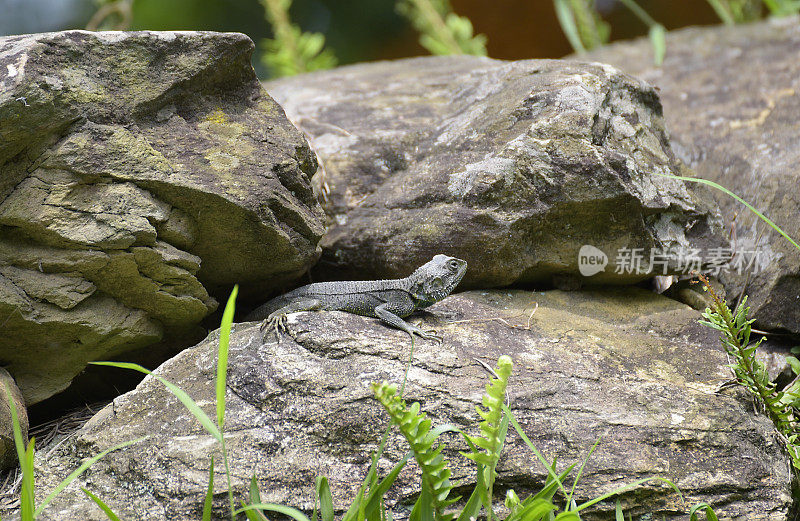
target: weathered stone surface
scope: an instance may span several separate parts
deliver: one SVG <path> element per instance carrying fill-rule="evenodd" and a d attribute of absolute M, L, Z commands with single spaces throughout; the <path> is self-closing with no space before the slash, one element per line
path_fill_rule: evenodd
<path fill-rule="evenodd" d="M 545 455 L 565 465 L 583 458 L 600 435 L 603 439 L 586 467 L 576 497 L 579 502 L 638 478 L 656 476 L 671 478 L 684 492 L 688 503 L 708 501 L 722 519 L 786 521 L 790 502 L 788 465 L 768 419 L 754 413 L 749 399 L 740 390 L 713 391 L 730 376 L 714 332 L 697 324 L 699 313 L 675 301 L 638 288 L 572 292 L 471 292 L 451 297 L 434 306 L 424 320 L 445 335 L 444 344 L 417 342 L 406 397 L 421 402 L 435 424 L 451 423 L 477 434 L 477 405 L 488 377 L 473 356 L 493 364 L 502 353 L 516 361 L 509 388 L 511 407 L 529 436 Z M 401 381 L 410 346 L 405 333 L 382 326 L 379 321 L 338 312 L 290 314 L 287 334 L 280 343 L 263 344 L 257 324 L 236 324 L 231 339 L 226 425 L 233 485 L 241 498 L 252 474 L 258 476 L 263 499 L 311 510 L 315 475 L 328 475 L 338 510 L 346 507 L 356 493 L 387 420 L 368 389 L 371 381 Z M 125 519 L 199 519 L 211 454 L 221 468 L 216 445 L 180 403 L 156 379 L 148 377 L 133 391 L 116 399 L 55 453 L 37 460 L 39 493 L 44 494 L 85 457 L 120 442 L 149 434 L 147 441 L 106 457 L 55 500 L 42 519 L 99 520 L 104 518 L 77 487 L 84 486 L 98 494 Z M 184 388 L 213 418 L 217 334 L 164 364 L 155 372 Z M 508 486 L 522 495 L 541 487 L 545 473 L 513 430 L 499 465 L 498 500 Z M 684 507 L 668 487 L 651 484 L 623 496 L 623 505 L 636 519 L 648 512 L 656 519 L 687 519 Z M 393 509 L 407 508 L 409 499 L 419 492 L 416 468 L 408 466 L 389 495 Z M 473 466 L 455 450 L 466 448 L 459 436 L 446 439 L 455 481 L 474 482 Z M 395 434 L 380 465 L 383 473 L 408 450 Z M 224 519 L 224 478 L 216 476 L 218 519 Z M 584 520 L 609 519 L 614 505 L 607 503 Z M 529 330 L 509 326 L 525 322 L 538 301 Z"/>
<path fill-rule="evenodd" d="M 714 227 L 716 213 L 682 183 L 653 175 L 686 173 L 670 149 L 656 92 L 648 85 L 607 66 L 540 60 L 504 62 L 474 57 L 432 57 L 352 66 L 266 83 L 267 89 L 307 134 L 325 169 L 314 177 L 331 223 L 323 242 L 323 261 L 316 268 L 321 276 L 376 278 L 401 276 L 439 252 L 465 259 L 471 264 L 464 283 L 468 288 L 546 281 L 554 275 L 578 275 L 578 252 L 585 243 L 599 247 L 611 258 L 611 267 L 587 280 L 603 283 L 629 283 L 647 277 L 650 248 L 695 247 L 709 239 L 709 229 Z M 641 273 L 615 273 L 613 261 L 619 248 L 643 248 L 646 260 Z"/>
<path fill-rule="evenodd" d="M 317 166 L 305 140 L 261 87 L 249 63 L 254 44 L 244 35 L 229 33 L 173 32 L 97 33 L 72 31 L 0 38 L 0 314 L 0 362 L 14 375 L 29 405 L 64 389 L 89 360 L 109 357 L 163 340 L 162 345 L 190 342 L 198 324 L 236 282 L 245 296 L 261 295 L 303 273 L 319 254 L 317 244 L 323 232 L 323 213 L 313 197 L 309 178 Z"/>
<path fill-rule="evenodd" d="M 791 17 L 737 27 L 692 28 L 668 33 L 666 58 L 661 68 L 653 68 L 650 46 L 646 40 L 616 44 L 591 54 L 590 58 L 616 65 L 658 87 L 676 153 L 702 177 L 722 184 L 752 204 L 780 226 L 797 242 L 800 238 L 800 168 L 800 146 L 800 18 Z M 734 248 L 740 251 L 758 251 L 765 270 L 757 274 L 748 268 L 740 276 L 736 270 L 720 276 L 732 296 L 747 293 L 758 326 L 768 329 L 784 329 L 800 334 L 800 252 L 736 201 L 717 191 L 715 197 L 723 211 L 726 226 L 734 230 Z"/>
<path fill-rule="evenodd" d="M 6 370 L 0 367 L 0 471 L 18 465 L 18 459 L 15 445 L 9 399 L 14 403 L 20 423 L 22 434 L 27 443 L 29 426 L 27 412 L 22 395 L 14 380 Z M 6 391 L 6 385 L 11 392 L 10 397 Z"/>

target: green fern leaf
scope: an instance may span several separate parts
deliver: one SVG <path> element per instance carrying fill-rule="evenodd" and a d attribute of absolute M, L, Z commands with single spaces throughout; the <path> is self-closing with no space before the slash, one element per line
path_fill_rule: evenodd
<path fill-rule="evenodd" d="M 438 521 L 449 521 L 453 516 L 444 512 L 445 508 L 456 500 L 448 500 L 452 485 L 449 479 L 451 472 L 448 466 L 448 462 L 441 454 L 442 446 L 433 447 L 437 437 L 431 433 L 431 423 L 424 412 L 420 413 L 420 404 L 416 401 L 409 406 L 397 394 L 397 387 L 384 382 L 380 384 L 372 384 L 373 393 L 406 439 L 422 472 L 423 494 L 431 499 L 434 517 Z M 425 517 L 425 513 L 420 510 L 424 505 L 419 507 L 415 506 L 416 516 Z"/>
<path fill-rule="evenodd" d="M 485 466 L 485 481 L 490 490 L 496 476 L 495 468 L 498 461 L 504 440 L 504 435 L 501 436 L 501 428 L 502 406 L 505 399 L 506 389 L 513 365 L 510 357 L 504 355 L 499 358 L 495 371 L 498 377 L 491 380 L 482 399 L 483 408 L 476 406 L 477 413 L 483 419 L 480 423 L 481 436 L 467 436 L 468 440 L 477 448 L 483 449 L 483 453 L 474 449 L 468 453 L 461 453 L 466 457 Z"/>

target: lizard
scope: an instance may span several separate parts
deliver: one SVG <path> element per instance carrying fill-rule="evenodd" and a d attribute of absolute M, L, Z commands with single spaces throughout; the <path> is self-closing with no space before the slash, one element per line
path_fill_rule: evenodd
<path fill-rule="evenodd" d="M 442 342 L 442 338 L 431 331 L 425 331 L 403 320 L 414 312 L 428 307 L 448 296 L 460 282 L 466 272 L 467 261 L 439 254 L 407 277 L 398 279 L 367 281 L 339 281 L 314 283 L 303 286 L 271 300 L 252 311 L 244 320 L 251 321 L 263 320 L 261 331 L 274 329 L 279 338 L 279 330 L 286 331 L 286 314 L 303 311 L 338 310 L 379 319 L 386 324 L 406 332 L 413 338 L 414 333 L 422 338 Z"/>

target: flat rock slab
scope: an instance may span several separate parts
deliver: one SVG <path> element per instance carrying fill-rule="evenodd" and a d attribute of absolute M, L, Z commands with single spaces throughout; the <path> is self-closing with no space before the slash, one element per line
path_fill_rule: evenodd
<path fill-rule="evenodd" d="M 702 177 L 718 182 L 741 196 L 778 224 L 796 241 L 800 241 L 800 145 L 800 20 L 797 16 L 734 27 L 692 28 L 668 33 L 666 59 L 660 68 L 653 67 L 650 45 L 646 40 L 615 44 L 588 55 L 592 59 L 616 65 L 658 87 L 676 153 Z M 721 274 L 729 295 L 747 294 L 759 326 L 768 329 L 784 329 L 800 334 L 800 252 L 743 206 L 726 195 L 715 191 L 714 195 L 722 209 L 727 227 L 733 230 L 733 245 L 745 267 Z"/>
<path fill-rule="evenodd" d="M 467 260 L 470 266 L 463 287 L 494 287 L 516 283 L 549 282 L 553 275 L 580 277 L 579 253 L 585 244 L 599 248 L 606 256 L 607 268 L 586 279 L 598 283 L 630 283 L 651 276 L 650 251 L 724 244 L 714 236 L 716 209 L 681 183 L 654 174 L 687 174 L 685 167 L 675 160 L 666 134 L 657 93 L 649 85 L 608 66 L 549 60 L 505 62 L 469 56 L 421 58 L 350 66 L 266 83 L 266 88 L 307 135 L 323 166 L 314 179 L 329 220 L 330 228 L 323 240 L 323 261 L 314 269 L 321 278 L 390 278 L 405 275 L 434 255 L 441 252 Z M 632 270 L 614 269 L 618 250 L 636 248 L 644 253 L 644 264 Z M 665 271 L 681 271 L 673 262 Z"/>
<path fill-rule="evenodd" d="M 254 44 L 242 33 L 176 32 L 68 32 L 0 37 L 0 319 L 4 335 L 0 341 L 0 363 L 14 375 L 29 405 L 63 390 L 88 361 L 181 338 L 197 338 L 195 328 L 237 281 L 246 295 L 261 295 L 303 273 L 319 257 L 318 242 L 323 232 L 323 214 L 313 196 L 309 179 L 317 165 L 302 135 L 289 123 L 280 107 L 262 90 L 250 63 Z"/>
<path fill-rule="evenodd" d="M 602 439 L 587 465 L 575 499 L 580 502 L 647 475 L 672 479 L 683 491 L 689 505 L 702 500 L 713 505 L 720 519 L 787 521 L 790 501 L 788 464 L 768 419 L 754 413 L 750 400 L 739 390 L 714 391 L 730 374 L 714 332 L 697 324 L 699 313 L 679 303 L 638 288 L 574 292 L 476 291 L 455 295 L 434 306 L 423 318 L 425 327 L 436 327 L 445 343 L 417 342 L 405 398 L 420 402 L 435 424 L 451 423 L 477 435 L 479 418 L 474 410 L 489 378 L 474 357 L 493 365 L 501 354 L 510 355 L 515 363 L 509 386 L 511 408 L 530 438 L 546 456 L 564 465 L 581 460 L 598 439 Z M 226 427 L 235 497 L 242 498 L 252 474 L 258 477 L 262 499 L 311 510 L 315 475 L 328 476 L 337 510 L 346 508 L 354 498 L 388 418 L 371 396 L 371 381 L 401 382 L 409 352 L 408 337 L 373 320 L 340 312 L 290 314 L 287 334 L 280 343 L 264 343 L 256 323 L 236 324 L 231 338 Z M 148 440 L 107 456 L 61 494 L 41 519 L 96 521 L 104 518 L 77 487 L 84 486 L 104 499 L 122 518 L 142 520 L 200 518 L 212 453 L 218 468 L 222 468 L 215 442 L 162 384 L 149 376 L 133 391 L 116 399 L 50 456 L 37 459 L 39 493 L 44 495 L 88 456 L 120 442 L 148 435 Z M 205 341 L 165 363 L 155 373 L 181 386 L 213 418 L 217 332 Z M 522 497 L 543 486 L 545 473 L 513 429 L 498 467 L 498 501 L 510 486 Z M 649 513 L 656 519 L 687 519 L 685 508 L 668 486 L 652 482 L 622 496 L 622 505 L 636 518 Z M 390 505 L 398 512 L 407 508 L 418 490 L 417 468 L 409 464 L 389 494 Z M 456 452 L 466 448 L 461 437 L 444 437 L 455 481 L 463 480 L 462 494 L 474 481 L 474 466 Z M 408 448 L 395 432 L 380 464 L 383 473 L 404 455 Z M 216 475 L 216 519 L 224 519 L 226 497 L 223 475 Z M 583 519 L 596 520 L 612 518 L 613 504 L 604 503 Z"/>

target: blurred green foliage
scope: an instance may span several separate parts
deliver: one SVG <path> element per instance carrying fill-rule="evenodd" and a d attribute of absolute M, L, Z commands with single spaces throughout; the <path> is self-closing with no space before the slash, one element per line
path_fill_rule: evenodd
<path fill-rule="evenodd" d="M 293 0 L 288 15 L 290 23 L 306 32 L 324 34 L 324 41 L 331 54 L 343 63 L 378 59 L 388 40 L 398 39 L 410 29 L 400 15 L 395 12 L 393 3 L 389 1 Z M 276 34 L 265 17 L 265 6 L 257 0 L 134 0 L 132 8 L 133 13 L 132 30 L 207 30 L 244 32 L 256 42 L 262 42 L 266 39 L 276 40 Z M 266 64 L 263 57 L 270 44 L 258 45 L 254 66 L 261 77 L 276 75 L 273 66 Z M 317 43 L 312 41 L 304 43 L 312 48 Z"/>
<path fill-rule="evenodd" d="M 260 77 L 289 74 L 345 63 L 396 58 L 430 52 L 436 54 L 465 53 L 483 55 L 489 54 L 501 59 L 521 59 L 537 57 L 558 57 L 568 52 L 567 40 L 576 51 L 588 50 L 613 40 L 641 35 L 645 27 L 654 46 L 656 63 L 665 52 L 665 28 L 722 22 L 729 24 L 749 22 L 768 15 L 781 16 L 800 12 L 800 0 L 549 0 L 509 0 L 493 4 L 480 0 L 70 0 L 62 0 L 70 12 L 66 14 L 56 9 L 53 0 L 0 0 L 0 34 L 14 34 L 74 28 L 148 30 L 206 30 L 243 32 L 259 43 L 253 65 Z M 283 7 L 285 24 L 270 16 L 265 9 L 270 2 Z M 566 38 L 559 33 L 557 19 Z"/>
<path fill-rule="evenodd" d="M 473 25 L 469 19 L 455 14 L 448 0 L 398 0 L 396 4 L 398 12 L 404 15 L 420 34 L 420 44 L 431 53 L 437 55 L 460 54 L 468 54 L 486 56 L 486 35 L 473 35 Z"/>
<path fill-rule="evenodd" d="M 264 52 L 262 56 L 262 61 L 269 69 L 272 76 L 288 76 L 323 69 L 333 68 L 337 63 L 337 59 L 331 50 L 325 47 L 325 36 L 321 33 L 304 32 L 290 20 L 289 10 L 292 4 L 292 0 L 261 0 L 265 13 L 266 18 L 272 28 L 274 37 L 263 41 Z"/>

